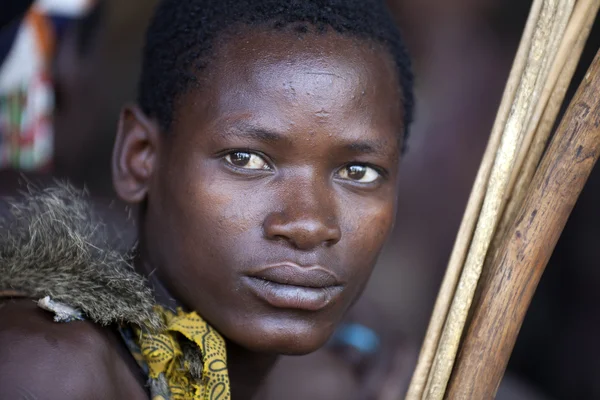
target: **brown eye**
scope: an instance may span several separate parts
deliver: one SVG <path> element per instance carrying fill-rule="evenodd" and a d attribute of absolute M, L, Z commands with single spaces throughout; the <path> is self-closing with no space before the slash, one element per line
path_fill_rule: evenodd
<path fill-rule="evenodd" d="M 225 160 L 229 163 L 239 168 L 250 169 L 255 170 L 266 169 L 270 169 L 268 164 L 262 157 L 258 155 L 253 153 L 240 151 L 236 151 L 226 155 Z"/>
<path fill-rule="evenodd" d="M 379 179 L 380 175 L 375 169 L 368 166 L 357 164 L 353 164 L 355 165 L 350 165 L 343 168 L 339 171 L 339 176 L 344 179 L 350 180 L 361 183 L 371 183 Z"/>
<path fill-rule="evenodd" d="M 236 152 L 226 156 L 228 157 L 228 161 L 232 164 L 239 167 L 243 167 L 247 165 L 250 160 L 251 156 L 249 153 L 240 152 Z"/>

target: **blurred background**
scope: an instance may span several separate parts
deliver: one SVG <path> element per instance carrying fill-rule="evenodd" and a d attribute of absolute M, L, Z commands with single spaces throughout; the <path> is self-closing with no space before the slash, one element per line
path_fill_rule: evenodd
<path fill-rule="evenodd" d="M 282 358 L 260 395 L 266 399 L 401 399 L 406 390 L 467 199 L 480 162 L 529 9 L 529 0 L 388 0 L 415 62 L 417 113 L 401 169 L 402 185 L 396 227 L 362 299 L 348 315 L 347 322 L 326 349 L 305 357 Z M 110 159 L 120 107 L 135 98 L 144 31 L 157 0 L 1 0 L 0 5 L 0 196 L 15 196 L 25 183 L 50 184 L 55 178 L 68 179 L 79 187 L 86 187 L 107 221 L 116 225 L 128 241 L 135 238 L 129 211 L 114 199 L 110 176 Z M 600 399 L 600 255 L 600 168 L 596 168 L 572 215 L 540 285 L 526 319 L 498 399 Z M 600 44 L 600 27 L 595 26 L 578 72 L 580 79 Z"/>

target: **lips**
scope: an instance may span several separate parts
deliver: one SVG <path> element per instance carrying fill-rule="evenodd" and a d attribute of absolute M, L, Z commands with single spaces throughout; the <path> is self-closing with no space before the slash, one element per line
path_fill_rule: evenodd
<path fill-rule="evenodd" d="M 284 263 L 266 267 L 248 276 L 247 281 L 249 287 L 255 295 L 272 306 L 277 308 L 316 311 L 323 309 L 336 300 L 342 291 L 343 287 L 334 273 L 320 266 L 312 266 L 306 267 L 291 263 Z"/>
<path fill-rule="evenodd" d="M 273 265 L 260 270 L 252 275 L 253 277 L 272 282 L 284 285 L 288 285 L 312 288 L 324 288 L 339 285 L 339 281 L 335 275 L 331 272 L 322 267 L 318 266 L 302 267 L 296 264 L 290 263 Z"/>

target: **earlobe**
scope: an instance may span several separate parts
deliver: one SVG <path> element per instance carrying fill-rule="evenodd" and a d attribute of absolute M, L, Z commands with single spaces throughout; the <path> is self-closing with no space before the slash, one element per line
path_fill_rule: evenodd
<path fill-rule="evenodd" d="M 119 197 L 129 203 L 140 203 L 145 199 L 151 179 L 156 168 L 158 150 L 160 143 L 160 131 L 157 123 L 146 116 L 140 108 L 134 105 L 129 105 L 124 107 L 121 113 L 113 154 L 112 169 L 113 185 Z"/>

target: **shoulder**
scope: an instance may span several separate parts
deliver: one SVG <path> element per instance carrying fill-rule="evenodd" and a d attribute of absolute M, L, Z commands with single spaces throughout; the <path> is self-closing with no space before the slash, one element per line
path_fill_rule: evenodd
<path fill-rule="evenodd" d="M 116 340 L 109 330 L 89 322 L 53 323 L 52 314 L 41 310 L 32 300 L 12 300 L 0 302 L 0 400 L 9 399 L 102 399 L 121 398 L 125 391 L 137 386 L 138 392 L 143 391 L 115 345 Z M 138 395 L 132 398 L 143 398 Z"/>

